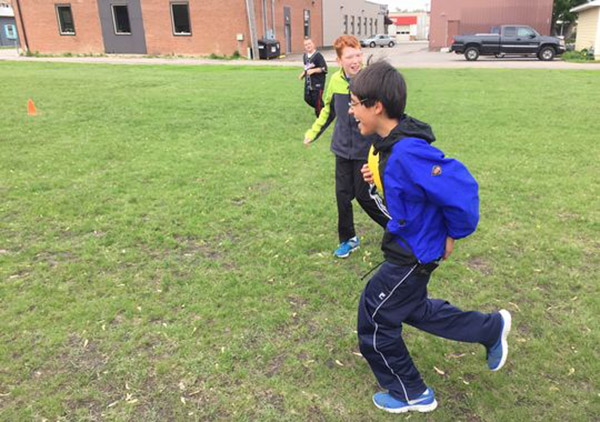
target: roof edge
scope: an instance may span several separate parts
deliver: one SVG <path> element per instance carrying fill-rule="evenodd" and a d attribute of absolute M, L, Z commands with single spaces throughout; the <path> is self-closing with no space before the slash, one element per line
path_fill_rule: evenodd
<path fill-rule="evenodd" d="M 600 7 L 600 0 L 596 0 L 570 9 L 570 12 L 575 12 L 575 13 L 590 9 L 596 7 Z"/>

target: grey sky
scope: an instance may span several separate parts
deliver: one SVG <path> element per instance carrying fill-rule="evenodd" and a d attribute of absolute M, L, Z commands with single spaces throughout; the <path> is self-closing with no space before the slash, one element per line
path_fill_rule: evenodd
<path fill-rule="evenodd" d="M 393 12 L 396 8 L 403 9 L 414 10 L 419 9 L 430 8 L 431 0 L 368 0 L 375 3 L 388 4 L 389 10 Z"/>

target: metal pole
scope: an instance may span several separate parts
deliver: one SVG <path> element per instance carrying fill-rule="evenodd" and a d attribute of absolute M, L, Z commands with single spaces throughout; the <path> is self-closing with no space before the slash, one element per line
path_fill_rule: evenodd
<path fill-rule="evenodd" d="M 271 3 L 271 19 L 272 27 L 273 39 L 276 39 L 276 32 L 275 13 L 275 0 L 272 0 Z"/>
<path fill-rule="evenodd" d="M 246 0 L 246 4 L 248 17 L 251 44 L 252 52 L 252 60 L 258 60 L 259 58 L 258 43 L 256 29 L 256 25 L 254 5 L 254 0 Z"/>

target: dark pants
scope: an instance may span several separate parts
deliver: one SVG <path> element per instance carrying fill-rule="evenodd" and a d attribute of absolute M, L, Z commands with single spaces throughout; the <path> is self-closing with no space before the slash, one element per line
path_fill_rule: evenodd
<path fill-rule="evenodd" d="M 315 88 L 311 89 L 307 86 L 305 86 L 305 90 L 304 99 L 307 104 L 314 108 L 316 116 L 318 117 L 323 107 L 323 98 L 322 100 L 323 92 L 323 88 Z"/>
<path fill-rule="evenodd" d="M 338 231 L 340 243 L 356 236 L 353 218 L 352 200 L 356 199 L 360 205 L 372 219 L 385 229 L 388 219 L 378 207 L 376 202 L 370 197 L 368 184 L 364 181 L 360 170 L 367 161 L 359 160 L 350 160 L 342 158 L 336 155 L 335 182 L 336 197 L 338 210 Z"/>
<path fill-rule="evenodd" d="M 446 301 L 427 298 L 427 286 L 430 276 L 430 270 L 425 270 L 421 265 L 409 266 L 398 266 L 386 261 L 366 285 L 360 300 L 358 312 L 358 336 L 361 353 L 365 357 L 381 386 L 389 391 L 396 398 L 404 401 L 413 400 L 426 390 L 426 386 L 412 360 L 402 337 L 402 322 L 432 334 L 452 340 L 482 344 L 489 347 L 496 341 L 500 334 L 502 323 L 500 315 L 496 313 L 486 314 L 474 311 L 463 311 L 453 306 Z"/>

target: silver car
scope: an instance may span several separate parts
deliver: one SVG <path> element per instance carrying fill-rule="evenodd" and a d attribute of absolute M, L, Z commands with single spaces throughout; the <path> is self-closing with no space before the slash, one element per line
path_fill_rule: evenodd
<path fill-rule="evenodd" d="M 373 48 L 377 46 L 383 47 L 385 46 L 394 47 L 396 43 L 395 38 L 389 35 L 385 34 L 377 34 L 365 39 L 360 40 L 361 47 L 369 47 Z"/>

